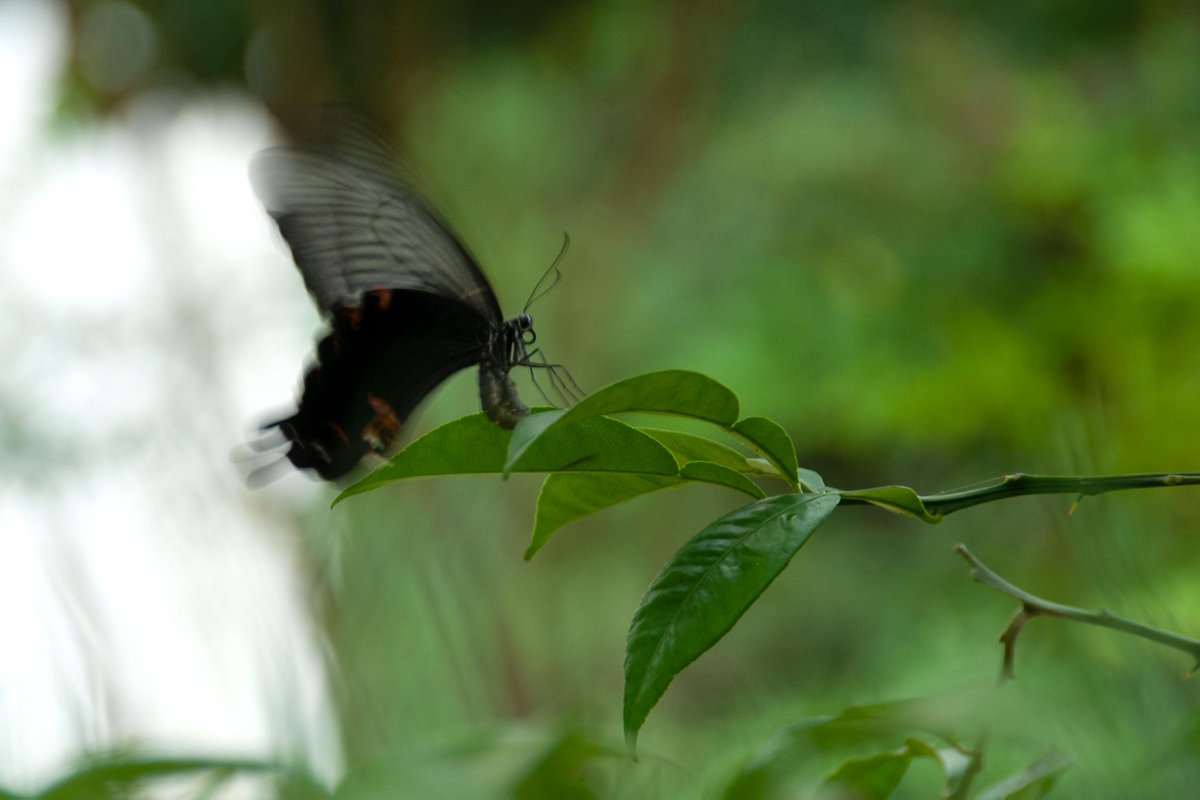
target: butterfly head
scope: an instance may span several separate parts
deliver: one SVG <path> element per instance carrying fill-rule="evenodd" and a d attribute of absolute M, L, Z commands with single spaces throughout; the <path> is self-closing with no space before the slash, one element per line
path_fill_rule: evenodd
<path fill-rule="evenodd" d="M 536 334 L 533 328 L 533 324 L 531 316 L 525 312 L 513 319 L 513 326 L 518 335 L 525 346 L 530 346 L 536 342 Z"/>

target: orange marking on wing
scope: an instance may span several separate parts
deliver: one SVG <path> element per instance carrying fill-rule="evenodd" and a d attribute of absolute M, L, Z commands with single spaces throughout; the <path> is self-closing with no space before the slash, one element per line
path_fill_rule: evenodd
<path fill-rule="evenodd" d="M 368 393 L 367 399 L 375 413 L 374 417 L 364 427 L 361 436 L 375 452 L 382 452 L 388 448 L 399 430 L 402 423 L 395 411 L 387 401 L 373 394 Z"/>
<path fill-rule="evenodd" d="M 325 423 L 326 425 L 335 435 L 338 438 L 344 443 L 349 443 L 349 438 L 344 429 L 337 423 L 332 421 Z"/>
<path fill-rule="evenodd" d="M 360 327 L 362 319 L 362 310 L 361 306 L 340 306 L 335 309 L 335 314 L 339 319 L 343 320 L 350 329 L 357 331 Z"/>
<path fill-rule="evenodd" d="M 375 292 L 380 310 L 386 310 L 390 307 L 392 300 L 392 290 L 388 289 L 380 289 Z"/>

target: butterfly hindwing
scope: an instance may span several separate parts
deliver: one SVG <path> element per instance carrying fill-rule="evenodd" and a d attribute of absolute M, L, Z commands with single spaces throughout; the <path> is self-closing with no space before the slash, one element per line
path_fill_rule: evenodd
<path fill-rule="evenodd" d="M 322 478 L 333 479 L 352 469 L 368 451 L 385 452 L 415 407 L 438 385 L 455 372 L 480 361 L 480 338 L 488 336 L 488 327 L 475 310 L 455 300 L 410 290 L 375 290 L 364 295 L 359 305 L 338 307 L 333 317 L 333 329 L 318 345 L 318 362 L 306 373 L 299 411 L 277 424 L 292 443 L 286 457 L 297 467 L 314 469 Z"/>

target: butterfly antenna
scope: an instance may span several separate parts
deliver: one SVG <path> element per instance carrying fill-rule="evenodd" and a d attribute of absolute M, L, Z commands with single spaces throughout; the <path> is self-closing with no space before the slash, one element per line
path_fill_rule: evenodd
<path fill-rule="evenodd" d="M 527 313 L 532 304 L 553 289 L 562 278 L 561 272 L 557 267 L 565 255 L 570 245 L 570 235 L 564 232 L 563 244 L 558 254 L 550 266 L 535 285 L 521 313 Z M 549 285 L 544 285 L 549 278 Z"/>

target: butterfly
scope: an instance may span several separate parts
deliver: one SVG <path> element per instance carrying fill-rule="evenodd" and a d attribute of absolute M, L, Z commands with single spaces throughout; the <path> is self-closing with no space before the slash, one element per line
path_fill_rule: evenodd
<path fill-rule="evenodd" d="M 384 136 L 362 118 L 327 119 L 324 138 L 315 147 L 273 147 L 255 156 L 250 169 L 252 186 L 285 240 L 312 299 L 332 327 L 318 344 L 316 362 L 307 370 L 297 412 L 263 427 L 277 429 L 289 443 L 285 456 L 293 465 L 331 481 L 353 469 L 368 452 L 385 453 L 416 406 L 449 376 L 477 364 L 480 404 L 493 423 L 511 430 L 528 412 L 509 373 L 514 366 L 548 369 L 553 388 L 568 402 L 577 396 L 577 387 L 560 365 L 548 364 L 537 348 L 529 306 L 559 280 L 557 264 L 567 247 L 538 283 L 521 314 L 505 320 L 495 294 L 478 263 L 432 206 L 402 177 Z"/>

